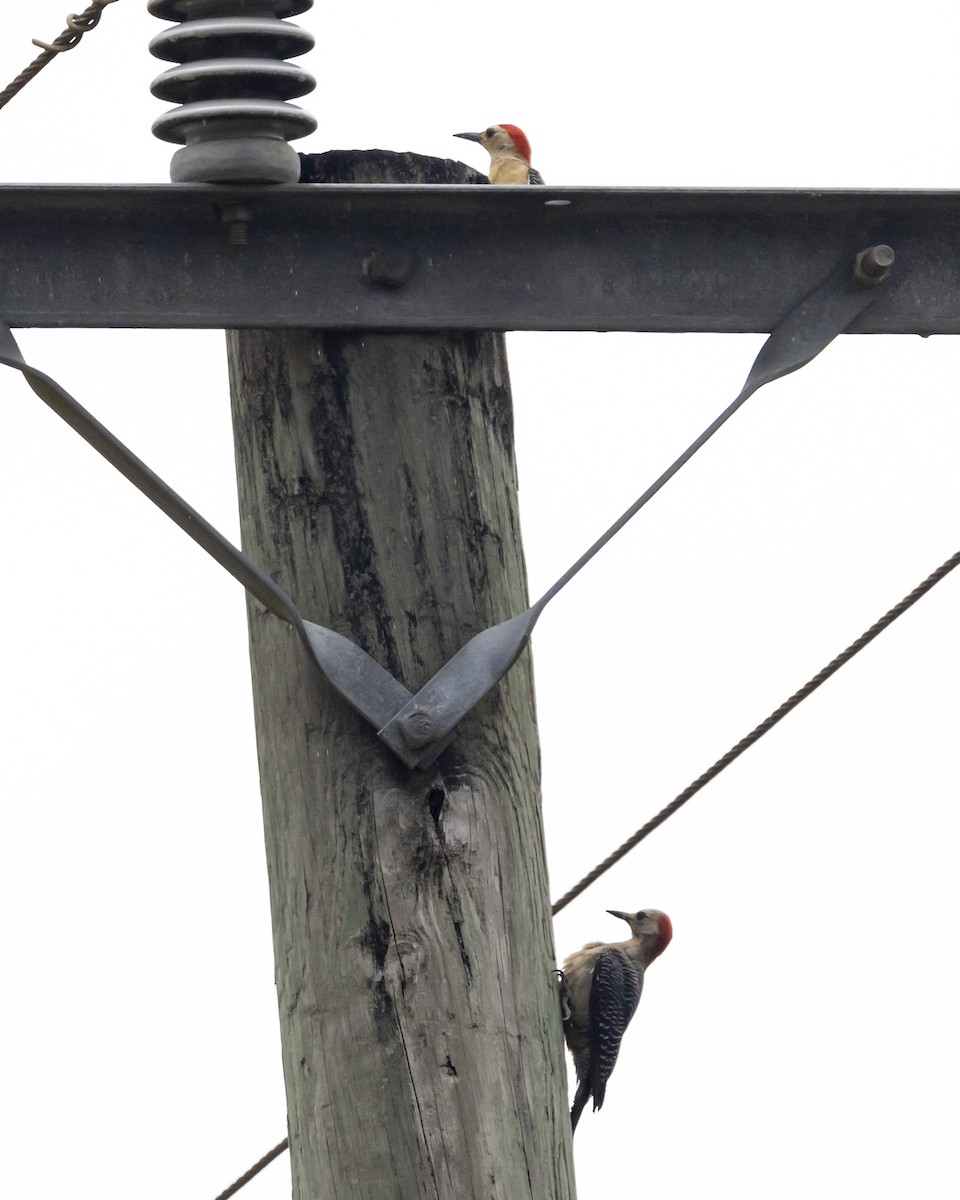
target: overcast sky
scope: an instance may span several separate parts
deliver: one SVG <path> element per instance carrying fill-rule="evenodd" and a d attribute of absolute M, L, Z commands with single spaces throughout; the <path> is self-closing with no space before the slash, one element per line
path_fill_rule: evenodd
<path fill-rule="evenodd" d="M 6 371 L 0 376 L 4 666 L 0 818 L 3 960 L 0 1194 L 14 1197 L 211 1198 L 286 1133 L 242 589 Z M 558 954 L 623 931 L 603 910 L 657 906 L 672 915 L 676 939 L 652 971 L 601 1114 L 585 1113 L 574 1145 L 580 1200 L 601 1200 L 617 1182 L 603 1161 L 616 1149 L 636 1155 L 629 1195 L 675 1200 L 725 1193 L 742 1198 L 956 1196 L 958 1059 L 956 938 L 957 738 L 960 572 L 956 572 L 556 920 Z M 960 347 L 950 338 L 845 337 L 801 372 L 760 392 L 547 610 L 534 637 L 550 884 L 555 899 L 960 546 Z M 563 12 L 496 2 L 483 6 L 322 5 L 298 18 L 321 47 L 303 61 L 320 82 L 303 103 L 320 121 L 298 150 L 385 147 L 484 163 L 484 152 L 450 134 L 504 120 L 524 126 L 547 182 L 578 185 L 944 188 L 957 185 L 957 8 L 921 0 L 889 16 L 867 3 L 595 5 Z M 529 588 L 538 596 L 738 392 L 762 337 L 528 334 L 509 337 Z M 56 378 L 227 535 L 239 541 L 223 335 L 215 332 L 22 331 L 27 359 Z M 118 0 L 79 48 L 52 64 L 0 113 L 2 182 L 165 182 L 172 148 L 152 137 L 150 81 L 165 68 L 145 48 L 162 26 L 135 0 Z M 33 0 L 4 12 L 0 85 L 64 26 L 64 0 Z M 286 1155 L 244 1190 L 244 1200 L 281 1200 L 291 1192 Z M 593 824 L 573 828 L 583 802 Z"/>

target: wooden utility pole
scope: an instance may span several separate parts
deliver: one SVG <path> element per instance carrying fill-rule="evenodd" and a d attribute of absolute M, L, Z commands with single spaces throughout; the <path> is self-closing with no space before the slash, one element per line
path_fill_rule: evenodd
<path fill-rule="evenodd" d="M 296 1200 L 524 1200 L 573 1200 L 566 1080 L 541 822 L 532 672 L 528 654 L 460 724 L 449 749 L 427 770 L 406 769 L 318 673 L 292 629 L 250 602 L 249 626 L 294 1189 Z M 487 333 L 407 334 L 236 331 L 228 334 L 243 548 L 290 594 L 304 616 L 352 639 L 415 693 L 474 633 L 525 609 L 528 604 L 518 518 L 511 403 L 503 337 Z M 461 183 L 477 180 L 474 171 L 439 160 L 372 152 L 307 156 L 305 178 L 325 182 Z M 403 287 L 401 276 L 423 266 L 386 246 L 367 248 L 370 286 Z M 377 281 L 377 261 L 393 278 Z"/>

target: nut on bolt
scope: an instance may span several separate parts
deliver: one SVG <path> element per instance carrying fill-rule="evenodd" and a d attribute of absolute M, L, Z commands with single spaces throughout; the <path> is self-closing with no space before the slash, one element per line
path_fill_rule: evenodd
<path fill-rule="evenodd" d="M 861 251 L 857 256 L 855 264 L 854 276 L 862 285 L 870 287 L 875 286 L 884 280 L 888 275 L 895 259 L 895 252 L 890 246 L 883 244 L 878 244 Z"/>

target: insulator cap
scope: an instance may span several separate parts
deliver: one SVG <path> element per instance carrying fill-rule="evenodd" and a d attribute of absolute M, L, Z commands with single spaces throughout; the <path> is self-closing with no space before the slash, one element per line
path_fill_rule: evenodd
<path fill-rule="evenodd" d="M 286 143 L 316 129 L 314 117 L 285 101 L 312 92 L 316 82 L 307 71 L 282 60 L 300 55 L 314 47 L 313 35 L 279 18 L 308 10 L 313 0 L 151 0 L 147 7 L 153 15 L 179 23 L 152 38 L 149 49 L 156 57 L 179 64 L 160 75 L 151 86 L 155 96 L 181 105 L 158 117 L 152 131 L 163 140 L 184 144 L 171 163 L 171 178 L 176 182 L 245 183 L 295 182 L 299 177 L 299 156 Z"/>
<path fill-rule="evenodd" d="M 222 16 L 271 16 L 278 19 L 301 14 L 312 7 L 313 0 L 149 0 L 147 7 L 150 14 L 159 19 L 178 22 Z"/>

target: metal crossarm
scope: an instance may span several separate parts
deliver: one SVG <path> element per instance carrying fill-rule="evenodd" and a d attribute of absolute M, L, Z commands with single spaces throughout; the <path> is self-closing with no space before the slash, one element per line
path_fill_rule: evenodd
<path fill-rule="evenodd" d="M 898 249 L 897 283 L 854 325 L 851 333 L 960 333 L 960 192 L 725 191 L 594 188 L 496 188 L 465 185 L 296 185 L 261 188 L 167 184 L 160 186 L 74 187 L 0 187 L 0 309 L 13 327 L 292 328 L 411 330 L 475 329 L 770 332 L 794 304 L 821 281 L 850 247 L 886 243 Z"/>

